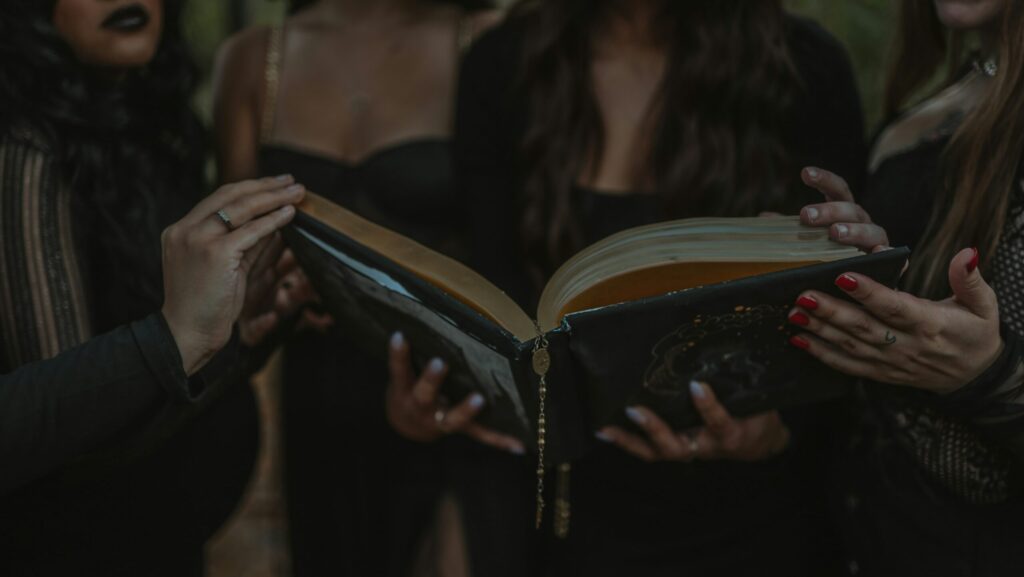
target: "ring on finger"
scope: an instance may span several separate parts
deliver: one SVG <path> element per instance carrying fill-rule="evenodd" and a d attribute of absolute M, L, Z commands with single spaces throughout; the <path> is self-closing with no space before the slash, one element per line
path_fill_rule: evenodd
<path fill-rule="evenodd" d="M 689 452 L 692 454 L 696 454 L 699 449 L 699 441 L 697 435 L 691 435 L 689 438 Z"/>
<path fill-rule="evenodd" d="M 221 221 L 225 225 L 229 232 L 233 231 L 235 228 L 230 218 L 224 209 L 219 209 L 215 214 Z"/>
<path fill-rule="evenodd" d="M 437 428 L 443 432 L 447 432 L 447 426 L 445 422 L 446 418 L 446 412 L 442 409 L 437 409 L 434 414 L 434 420 Z"/>

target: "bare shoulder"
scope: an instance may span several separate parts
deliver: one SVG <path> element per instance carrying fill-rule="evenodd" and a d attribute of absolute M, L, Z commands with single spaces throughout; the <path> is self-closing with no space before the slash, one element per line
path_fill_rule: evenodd
<path fill-rule="evenodd" d="M 272 29 L 266 25 L 247 29 L 233 35 L 221 45 L 217 54 L 214 74 L 219 83 L 243 91 L 257 90 L 262 86 L 267 50 Z"/>

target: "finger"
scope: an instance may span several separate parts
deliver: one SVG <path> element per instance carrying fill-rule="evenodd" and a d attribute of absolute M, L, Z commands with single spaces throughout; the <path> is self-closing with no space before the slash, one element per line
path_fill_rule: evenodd
<path fill-rule="evenodd" d="M 293 251 L 289 248 L 286 248 L 282 253 L 276 265 L 276 269 L 279 275 L 283 276 L 288 274 L 297 269 L 298 269 L 298 263 Z"/>
<path fill-rule="evenodd" d="M 831 202 L 854 202 L 854 197 L 846 181 L 841 177 L 829 171 L 816 167 L 806 167 L 801 173 L 801 178 L 806 185 L 816 189 L 820 192 Z"/>
<path fill-rule="evenodd" d="M 884 383 L 904 385 L 909 381 L 909 376 L 899 370 L 853 357 L 841 350 L 835 348 L 813 335 L 805 333 L 791 337 L 790 344 L 805 351 L 826 365 L 840 372 L 856 377 L 864 378 Z"/>
<path fill-rule="evenodd" d="M 502 434 L 482 426 L 477 423 L 471 423 L 461 432 L 464 434 L 483 444 L 511 453 L 518 456 L 525 455 L 526 451 L 523 443 L 514 437 Z"/>
<path fill-rule="evenodd" d="M 883 285 L 864 275 L 857 273 L 845 273 L 836 278 L 835 285 L 862 305 L 866 311 L 886 325 L 900 329 L 910 328 L 925 320 L 922 316 L 922 311 L 917 298 L 907 293 L 900 292 Z M 834 303 L 836 310 L 843 309 L 849 310 L 849 303 L 844 307 L 840 307 L 838 299 L 825 299 L 823 294 L 814 296 L 822 302 L 822 307 L 814 314 L 820 318 L 828 313 L 823 311 L 827 308 L 832 308 L 833 305 L 825 306 L 826 302 Z M 851 331 L 854 335 L 859 333 Z"/>
<path fill-rule="evenodd" d="M 714 436 L 720 439 L 733 435 L 738 425 L 722 404 L 719 403 L 712 389 L 704 383 L 693 381 L 689 384 L 693 402 L 705 424 L 705 428 Z"/>
<path fill-rule="evenodd" d="M 888 246 L 889 240 L 885 229 L 875 224 L 841 222 L 830 226 L 829 235 L 832 240 L 848 246 L 852 246 L 871 253 L 875 248 Z"/>
<path fill-rule="evenodd" d="M 612 444 L 635 457 L 647 462 L 655 462 L 658 458 L 657 453 L 653 447 L 646 441 L 642 438 L 617 427 L 606 427 L 594 434 L 598 439 Z"/>
<path fill-rule="evenodd" d="M 407 390 L 411 389 L 415 381 L 410 355 L 410 348 L 404 336 L 401 332 L 395 332 L 391 337 L 389 344 L 389 367 L 390 383 L 394 386 L 402 390 Z"/>
<path fill-rule="evenodd" d="M 412 388 L 412 398 L 417 405 L 422 408 L 434 408 L 437 404 L 440 388 L 448 372 L 448 367 L 440 358 L 434 358 L 429 362 Z"/>
<path fill-rule="evenodd" d="M 831 202 L 807 205 L 800 211 L 801 222 L 806 225 L 821 227 L 837 223 L 871 223 L 870 217 L 860 206 L 852 202 Z"/>
<path fill-rule="evenodd" d="M 998 305 L 996 296 L 993 290 L 983 277 L 979 269 L 980 255 L 977 249 L 966 249 L 959 252 L 950 262 L 948 276 L 950 284 L 957 302 L 978 316 L 988 320 L 998 319 Z"/>
<path fill-rule="evenodd" d="M 265 271 L 273 273 L 273 266 L 279 258 L 285 247 L 284 241 L 279 232 L 275 232 L 269 236 L 265 237 L 254 247 L 245 253 L 243 260 L 248 261 L 245 266 L 250 271 L 250 275 L 260 275 Z"/>
<path fill-rule="evenodd" d="M 224 237 L 232 249 L 243 253 L 256 245 L 260 240 L 287 225 L 295 217 L 295 207 L 289 204 L 282 207 L 271 213 L 251 221 Z"/>
<path fill-rule="evenodd" d="M 466 428 L 483 408 L 485 403 L 484 397 L 478 393 L 472 393 L 460 403 L 446 413 L 442 423 L 442 430 L 450 432 L 459 432 Z"/>
<path fill-rule="evenodd" d="M 788 319 L 790 323 L 804 328 L 852 353 L 856 350 L 856 343 L 841 344 L 844 339 L 853 339 L 867 345 L 877 353 L 877 346 L 887 344 L 891 336 L 906 335 L 900 328 L 878 318 L 861 306 L 815 292 L 808 292 L 797 298 L 797 308 L 791 309 Z M 870 351 L 865 351 L 865 358 L 879 358 Z"/>
<path fill-rule="evenodd" d="M 697 432 L 690 434 L 690 449 L 694 459 L 707 460 L 713 460 L 722 458 L 721 443 L 719 438 L 706 427 L 701 427 Z"/>
<path fill-rule="evenodd" d="M 217 214 L 211 216 L 203 222 L 199 233 L 213 237 L 222 235 L 227 228 L 234 230 L 241 228 L 254 219 L 273 212 L 286 205 L 294 205 L 301 201 L 305 194 L 305 188 L 297 183 L 284 188 L 242 196 L 220 210 L 230 219 L 231 224 L 229 228 Z"/>
<path fill-rule="evenodd" d="M 275 311 L 270 311 L 261 315 L 246 322 L 246 345 L 253 346 L 263 341 L 265 337 L 276 329 L 280 318 Z"/>
<path fill-rule="evenodd" d="M 307 308 L 303 313 L 301 324 L 308 328 L 321 332 L 325 332 L 335 324 L 334 317 L 327 313 L 318 313 Z"/>
<path fill-rule="evenodd" d="M 788 318 L 789 322 L 815 335 L 835 347 L 844 351 L 853 357 L 872 362 L 888 362 L 882 348 L 891 336 L 899 339 L 903 334 L 886 327 L 859 309 L 853 314 L 871 320 L 861 321 L 831 321 L 826 322 L 809 314 L 802 309 L 793 309 Z M 857 334 L 851 334 L 848 327 L 853 327 Z"/>
<path fill-rule="evenodd" d="M 181 221 L 191 227 L 213 215 L 217 211 L 230 204 L 239 197 L 260 192 L 280 189 L 294 184 L 294 178 L 290 175 L 282 175 L 280 176 L 244 181 L 227 185 L 222 187 L 199 202 Z"/>
<path fill-rule="evenodd" d="M 647 407 L 630 407 L 626 409 L 627 417 L 642 429 L 648 436 L 650 443 L 661 457 L 670 460 L 680 460 L 689 457 L 689 453 L 675 432 L 657 415 Z"/>

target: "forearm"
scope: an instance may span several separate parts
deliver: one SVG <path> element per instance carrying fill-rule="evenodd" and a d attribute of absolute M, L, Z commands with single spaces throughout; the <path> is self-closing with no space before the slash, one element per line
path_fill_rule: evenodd
<path fill-rule="evenodd" d="M 48 474 L 64 465 L 118 443 L 124 436 L 154 417 L 169 398 L 194 399 L 166 325 L 157 314 L 94 338 L 53 358 L 25 365 L 0 378 L 0 473 L 0 492 L 5 492 Z"/>

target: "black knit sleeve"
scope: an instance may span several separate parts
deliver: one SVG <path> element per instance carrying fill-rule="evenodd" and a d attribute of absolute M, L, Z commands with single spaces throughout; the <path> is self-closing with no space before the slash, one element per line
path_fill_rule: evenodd
<path fill-rule="evenodd" d="M 121 445 L 167 434 L 174 424 L 193 411 L 224 378 L 236 370 L 233 351 L 225 351 L 193 378 L 186 377 L 176 343 L 161 315 L 155 314 L 101 336 L 91 335 L 78 252 L 71 233 L 70 194 L 61 180 L 57 165 L 45 144 L 30 136 L 9 135 L 0 140 L 0 364 L 0 486 L 0 492 L 25 484 L 79 459 Z"/>

